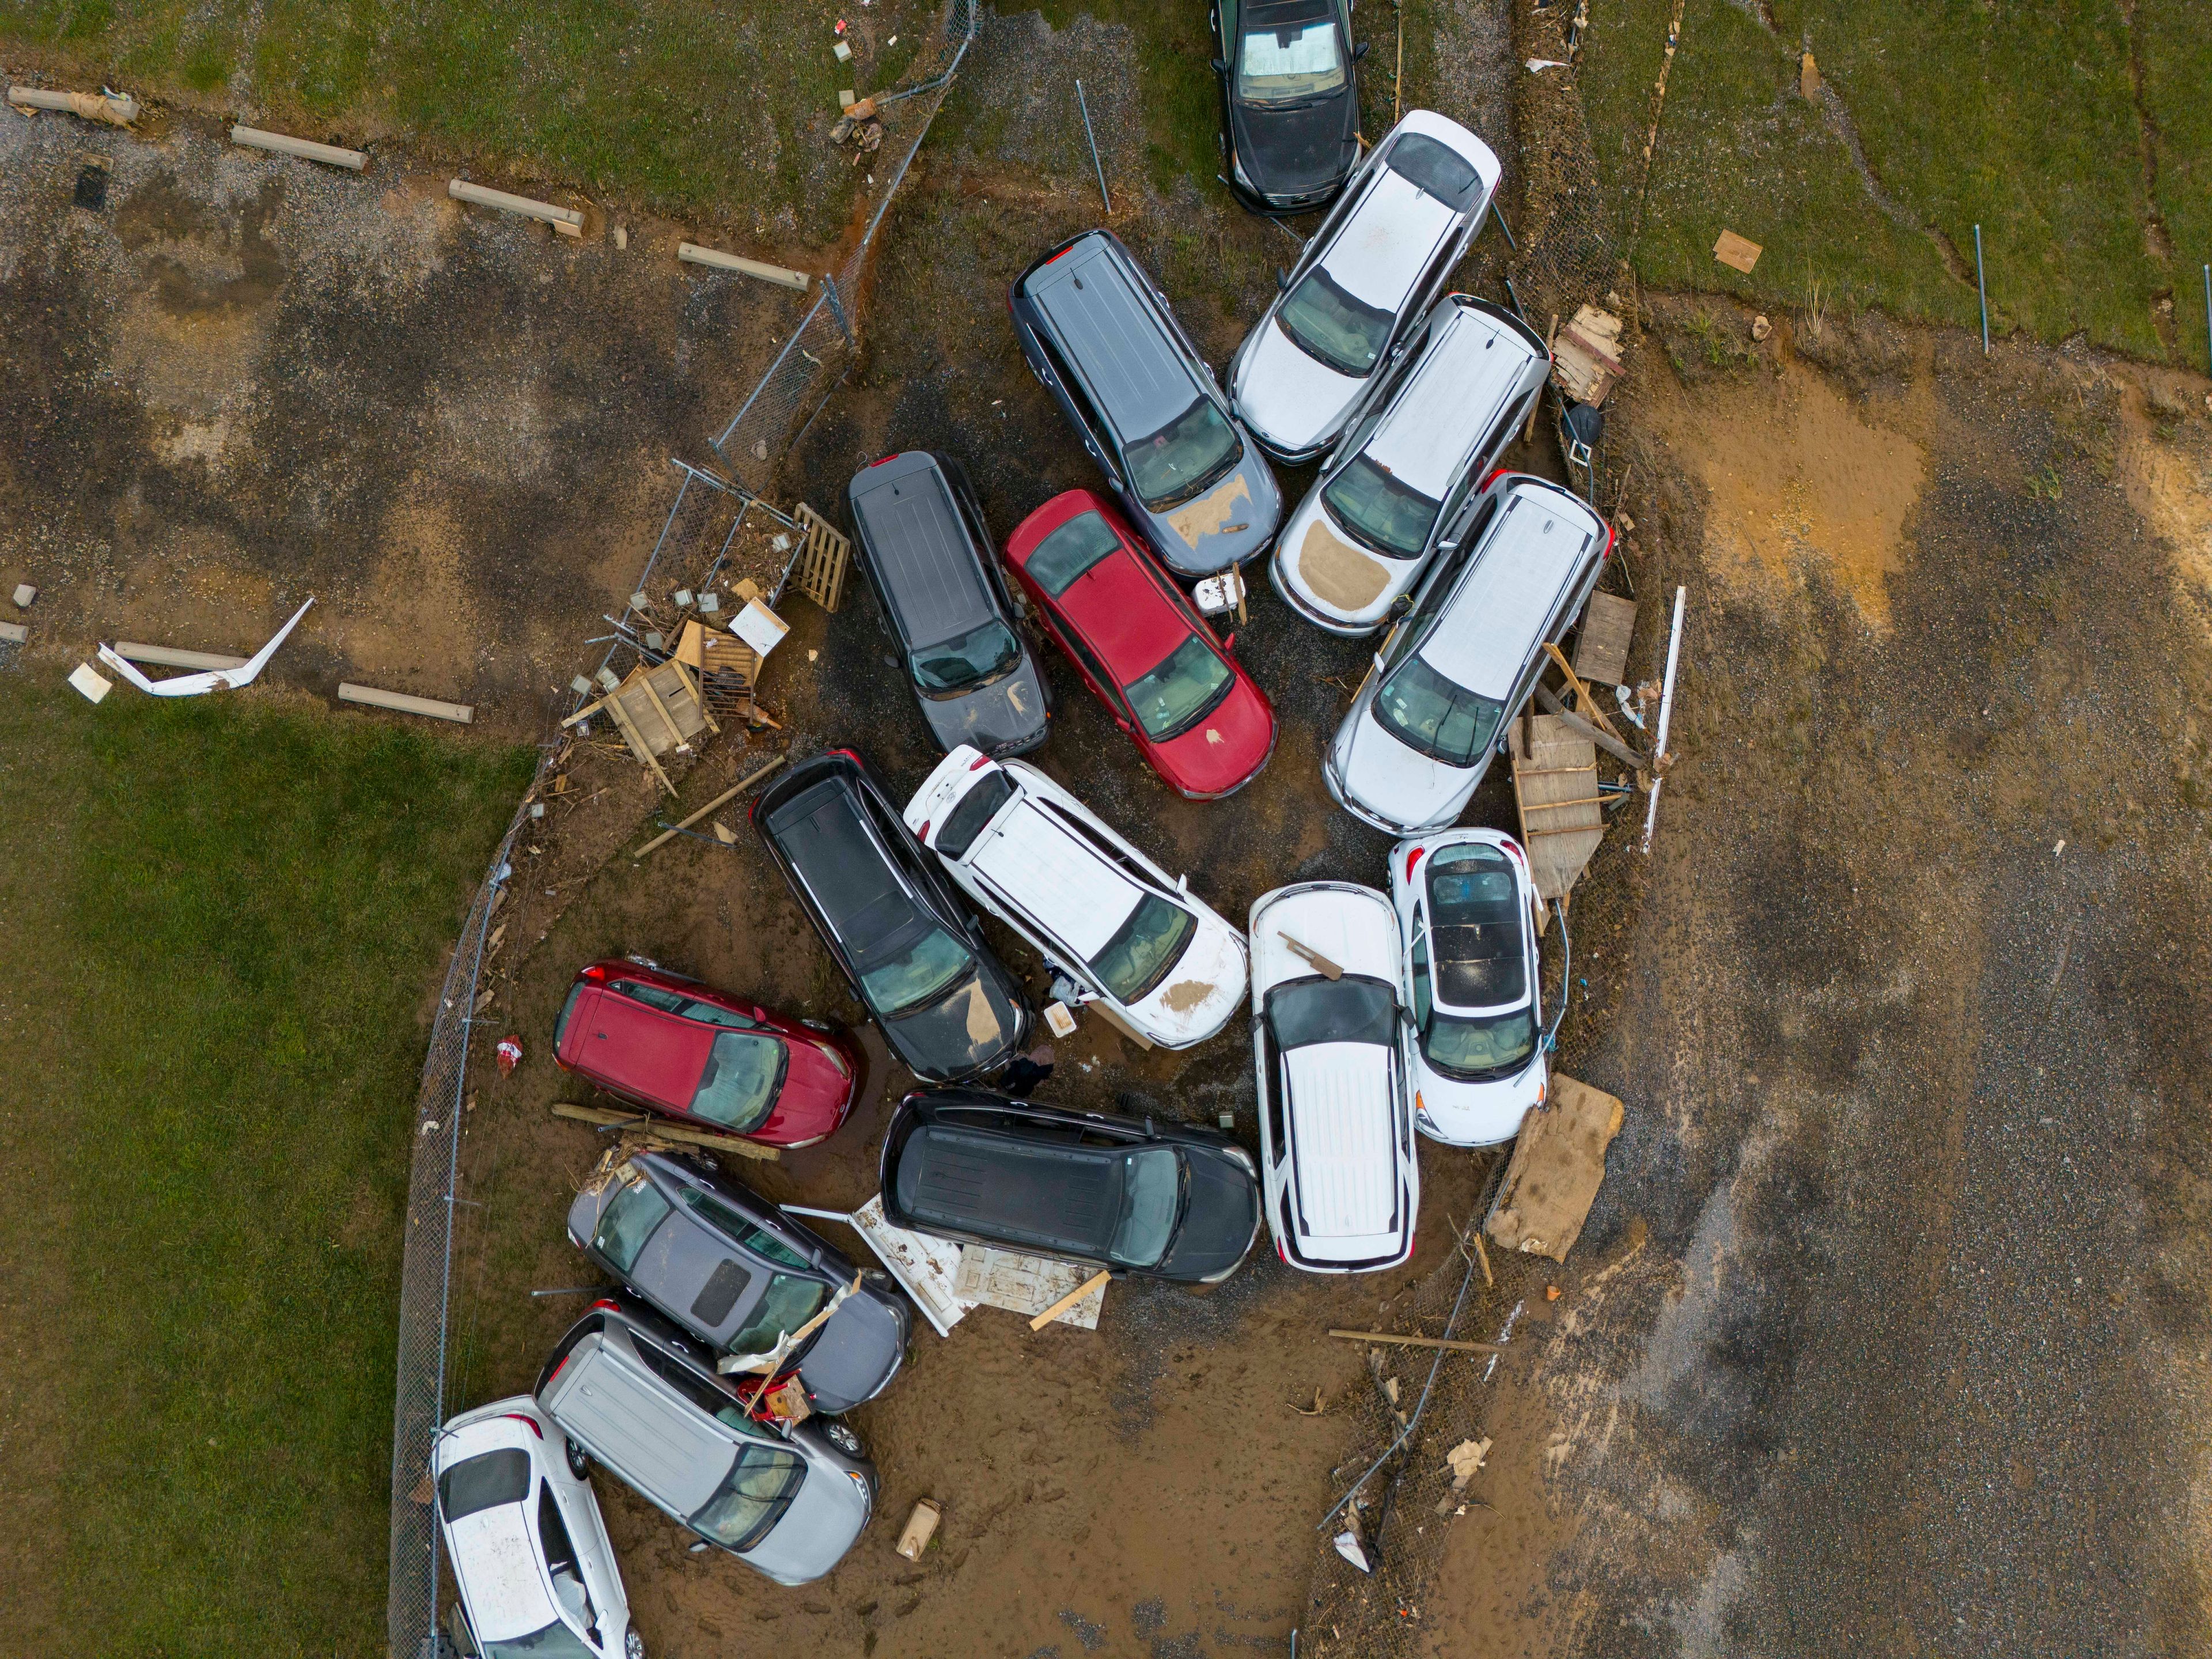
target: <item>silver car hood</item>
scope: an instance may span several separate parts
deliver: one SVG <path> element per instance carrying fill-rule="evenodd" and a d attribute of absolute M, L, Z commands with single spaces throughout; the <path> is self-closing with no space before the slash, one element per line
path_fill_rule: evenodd
<path fill-rule="evenodd" d="M 843 1558 L 869 1519 L 872 1502 L 864 1489 L 829 1461 L 807 1456 L 808 1471 L 791 1505 L 762 1543 L 741 1558 L 768 1577 L 784 1584 L 800 1584 L 823 1577 Z"/>
<path fill-rule="evenodd" d="M 1332 742 L 1330 757 L 1346 801 L 1406 835 L 1448 827 L 1456 819 L 1486 771 L 1492 751 L 1486 750 L 1472 769 L 1449 767 L 1406 745 L 1382 728 L 1371 713 L 1375 683 L 1371 681 Z"/>

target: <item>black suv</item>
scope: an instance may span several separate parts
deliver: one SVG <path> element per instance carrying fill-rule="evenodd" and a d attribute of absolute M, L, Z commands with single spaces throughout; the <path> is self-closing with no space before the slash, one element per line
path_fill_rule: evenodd
<path fill-rule="evenodd" d="M 988 529 L 963 467 L 950 458 L 917 450 L 888 456 L 857 473 L 848 487 L 848 502 L 861 555 L 860 563 L 904 660 L 909 681 L 933 738 L 946 752 L 965 743 L 994 757 L 1027 752 L 1045 741 L 1049 710 L 1048 686 L 1015 622 L 1015 606 L 999 571 Z"/>
<path fill-rule="evenodd" d="M 902 1101 L 885 1135 L 879 1176 L 886 1218 L 900 1227 L 1094 1264 L 1113 1272 L 1185 1282 L 1216 1283 L 1233 1273 L 1257 1236 L 1262 1206 L 1254 1162 L 1244 1150 L 1215 1130 L 1175 1122 L 1076 1111 L 982 1090 L 918 1091 Z"/>
<path fill-rule="evenodd" d="M 1235 418 L 1210 369 L 1126 246 L 1109 231 L 1082 234 L 1041 258 L 1016 279 L 1008 301 L 1019 342 L 1030 369 L 1051 392 L 1154 551 L 1177 575 L 1194 580 L 1241 563 L 1266 550 L 1280 520 L 1281 496 L 1267 460 Z"/>
<path fill-rule="evenodd" d="M 933 859 L 919 846 L 872 773 L 854 751 L 836 749 L 800 763 L 756 799 L 750 816 L 768 849 L 896 1056 L 920 1078 L 950 1083 L 994 1071 L 1025 1046 L 1031 1023 L 1018 981 L 999 962 Z"/>

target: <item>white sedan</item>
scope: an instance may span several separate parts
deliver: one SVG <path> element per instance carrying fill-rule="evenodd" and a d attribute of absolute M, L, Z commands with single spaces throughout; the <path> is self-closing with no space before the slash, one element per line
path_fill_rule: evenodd
<path fill-rule="evenodd" d="M 1436 112 L 1416 109 L 1384 136 L 1354 173 L 1271 305 L 1232 357 L 1228 378 L 1233 412 L 1263 448 L 1290 465 L 1309 461 L 1335 441 L 1382 372 L 1407 345 L 1413 322 L 1439 296 L 1480 225 L 1503 171 L 1497 155 L 1468 130 Z"/>
<path fill-rule="evenodd" d="M 1401 1019 L 1399 932 L 1389 900 L 1371 888 L 1325 880 L 1279 888 L 1255 902 L 1250 913 L 1254 1030 L 1266 1209 L 1280 1257 L 1291 1267 L 1323 1273 L 1370 1271 L 1398 1266 L 1412 1255 L 1420 1192 L 1413 1112 L 1399 1039 Z"/>
<path fill-rule="evenodd" d="M 1547 1067 L 1541 1027 L 1535 892 L 1524 854 L 1510 836 L 1485 829 L 1466 828 L 1399 842 L 1389 858 L 1390 887 L 1402 943 L 1404 981 L 1412 1017 L 1401 1036 L 1419 1132 L 1435 1140 L 1458 1147 L 1490 1146 L 1514 1139 L 1527 1112 L 1546 1098 Z"/>
<path fill-rule="evenodd" d="M 644 1659 L 643 1642 L 630 1625 L 627 1598 L 594 1494 L 562 1432 L 526 1395 L 499 1401 L 451 1419 L 435 1441 L 431 1468 L 446 1549 L 474 1648 L 487 1659 Z"/>
<path fill-rule="evenodd" d="M 918 841 L 936 853 L 963 890 L 1027 940 L 1055 968 L 1147 1041 L 1170 1050 L 1188 1048 L 1217 1034 L 1237 1012 L 1247 981 L 1247 951 L 1240 932 L 1063 789 L 1038 769 L 1020 761 L 996 762 L 963 744 L 940 763 L 908 805 L 903 817 Z"/>

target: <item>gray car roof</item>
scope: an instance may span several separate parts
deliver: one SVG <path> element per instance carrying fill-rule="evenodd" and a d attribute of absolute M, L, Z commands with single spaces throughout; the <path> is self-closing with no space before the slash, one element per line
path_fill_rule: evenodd
<path fill-rule="evenodd" d="M 651 1374 L 605 1332 L 592 1332 L 578 1341 L 570 1360 L 548 1389 L 544 1406 L 553 1419 L 641 1493 L 687 1518 L 710 1498 L 733 1461 L 735 1434 L 702 1413 Z"/>
<path fill-rule="evenodd" d="M 1025 283 L 1030 297 L 1048 319 L 1070 364 L 1080 375 L 1124 443 L 1159 431 L 1202 395 L 1182 357 L 1135 283 L 1143 279 L 1127 266 L 1113 243 L 1099 235 L 1079 240 L 1063 256 L 1031 275 Z"/>
<path fill-rule="evenodd" d="M 918 648 L 939 645 L 969 632 L 995 616 L 997 608 L 976 566 L 969 536 L 938 465 L 926 453 L 912 452 L 867 470 L 854 478 L 848 495 L 867 550 L 908 644 Z"/>

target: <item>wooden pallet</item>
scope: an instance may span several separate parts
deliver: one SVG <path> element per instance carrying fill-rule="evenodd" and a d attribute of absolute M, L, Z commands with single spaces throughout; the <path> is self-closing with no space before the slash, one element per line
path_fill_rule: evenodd
<path fill-rule="evenodd" d="M 605 713 L 633 753 L 672 796 L 678 793 L 658 759 L 670 750 L 688 750 L 692 739 L 702 732 L 719 732 L 720 727 L 702 698 L 699 684 L 685 665 L 672 659 L 652 667 L 638 666 L 615 690 L 568 718 L 563 726 L 573 726 L 596 713 Z"/>
<path fill-rule="evenodd" d="M 794 586 L 828 613 L 837 611 L 850 565 L 851 541 L 803 501 L 798 506 L 795 516 L 805 532 L 792 579 Z"/>
<path fill-rule="evenodd" d="M 1514 788 L 1523 844 L 1539 896 L 1548 901 L 1565 896 L 1602 841 L 1605 827 L 1594 744 L 1572 732 L 1555 715 L 1529 714 L 1513 720 L 1509 727 Z"/>

